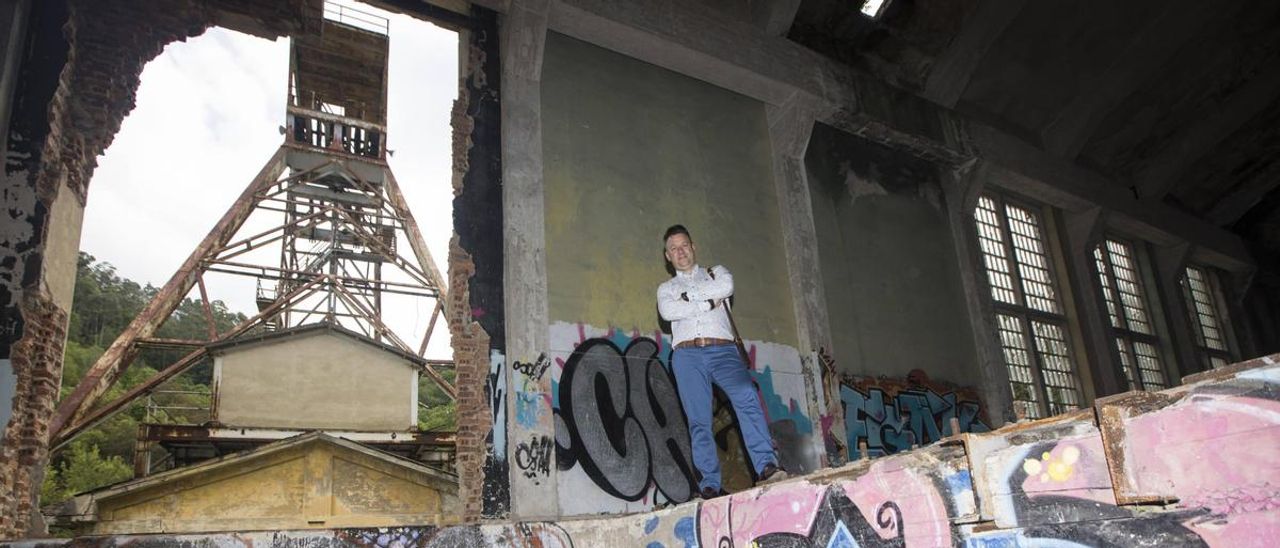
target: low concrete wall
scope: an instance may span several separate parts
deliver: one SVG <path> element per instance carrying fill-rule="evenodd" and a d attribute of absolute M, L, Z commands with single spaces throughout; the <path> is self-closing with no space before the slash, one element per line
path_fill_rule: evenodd
<path fill-rule="evenodd" d="M 957 435 L 930 446 L 877 459 L 863 460 L 805 477 L 720 498 L 629 516 L 556 522 L 472 525 L 448 528 L 416 527 L 196 536 L 110 537 L 77 539 L 75 546 L 419 546 L 643 546 L 647 547 L 732 546 L 792 547 L 815 546 L 1221 546 L 1235 548 L 1274 546 L 1280 532 L 1280 354 L 1188 379 L 1187 385 L 1157 393 L 1128 393 L 1098 401 L 1095 408 L 1034 422 L 1014 424 L 989 433 Z M 28 541 L 10 545 L 25 547 L 66 544 Z"/>

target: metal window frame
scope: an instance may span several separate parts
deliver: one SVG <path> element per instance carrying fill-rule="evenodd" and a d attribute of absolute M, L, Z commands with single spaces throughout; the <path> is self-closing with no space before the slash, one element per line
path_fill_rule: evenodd
<path fill-rule="evenodd" d="M 1063 334 L 1063 341 L 1071 368 L 1070 374 L 1078 401 L 1086 397 L 1081 382 L 1073 331 L 1068 316 L 1058 267 L 1051 244 L 1048 222 L 1042 205 L 1002 193 L 984 192 L 979 196 L 990 199 L 995 205 L 995 210 L 1003 236 L 1001 244 L 1008 259 L 1015 298 L 1019 304 L 1009 304 L 995 298 L 988 287 L 988 297 L 995 313 L 1018 319 L 1023 344 L 1028 353 L 1030 370 L 1036 401 L 1014 400 L 1035 404 L 1040 417 L 1051 417 L 1050 405 L 1058 402 L 1051 402 L 1044 378 L 1044 361 L 1037 349 L 1033 321 L 1057 326 Z M 1053 291 L 1053 301 L 1059 313 L 1045 312 L 1028 306 L 1025 294 L 1022 274 L 1013 241 L 1014 232 L 1010 224 L 1008 206 L 1020 208 L 1030 213 L 1037 227 L 1050 286 Z M 986 270 L 986 256 L 983 260 L 983 274 L 989 276 Z"/>
<path fill-rule="evenodd" d="M 1104 321 L 1111 333 L 1113 340 L 1121 345 L 1131 358 L 1134 376 L 1123 375 L 1129 382 L 1131 390 L 1150 390 L 1141 374 L 1135 342 L 1147 343 L 1156 350 L 1160 371 L 1164 378 L 1164 386 L 1157 389 L 1169 388 L 1172 377 L 1168 369 L 1168 361 L 1160 337 L 1154 332 L 1158 331 L 1151 294 L 1140 257 L 1137 242 L 1112 233 L 1105 233 L 1094 249 L 1101 249 L 1102 261 L 1106 268 L 1105 277 L 1100 276 L 1099 282 L 1116 297 L 1116 316 L 1121 326 L 1113 325 L 1108 314 Z M 1133 283 L 1137 286 L 1139 302 L 1144 306 L 1143 312 L 1153 333 L 1143 333 L 1132 329 L 1127 310 L 1123 303 L 1111 250 L 1107 245 L 1110 241 L 1127 248 L 1135 277 Z M 1124 359 L 1116 345 L 1108 345 L 1116 364 L 1124 375 Z M 1095 260 L 1095 274 L 1105 274 L 1096 271 L 1097 265 Z"/>
<path fill-rule="evenodd" d="M 1213 369 L 1212 358 L 1216 357 L 1224 360 L 1229 364 L 1236 360 L 1236 356 L 1230 335 L 1226 326 L 1227 315 L 1224 309 L 1217 272 L 1212 267 L 1194 263 L 1187 263 L 1184 267 L 1180 281 L 1182 296 L 1189 314 L 1185 320 L 1190 324 L 1194 337 L 1195 348 L 1205 370 Z M 1205 338 L 1199 312 L 1188 275 L 1191 269 L 1199 271 L 1203 277 L 1206 287 L 1210 308 L 1215 315 L 1213 318 L 1217 326 L 1225 350 L 1215 349 L 1208 345 Z"/>

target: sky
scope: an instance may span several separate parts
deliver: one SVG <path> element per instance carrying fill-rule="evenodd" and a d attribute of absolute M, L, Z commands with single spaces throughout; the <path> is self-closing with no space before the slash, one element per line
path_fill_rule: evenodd
<path fill-rule="evenodd" d="M 90 184 L 80 249 L 116 267 L 119 276 L 162 287 L 284 141 L 279 129 L 285 122 L 289 41 L 284 37 L 273 42 L 220 28 L 212 28 L 200 36 L 168 45 L 142 72 L 136 107 L 125 119 L 117 136 L 101 157 Z M 395 153 L 388 160 L 439 270 L 447 274 L 447 249 L 451 231 L 451 144 L 450 111 L 457 92 L 457 34 L 405 15 L 382 14 L 390 18 L 390 50 L 387 148 Z M 212 274 L 205 278 L 211 298 L 224 301 L 233 311 L 256 314 L 254 278 Z M 408 344 L 416 348 L 431 316 L 431 300 L 388 302 L 386 323 L 399 333 L 416 333 Z M 438 322 L 427 357 L 451 358 L 446 328 Z M 250 219 L 241 232 L 280 223 L 284 216 L 261 212 Z M 378 11 L 360 4 L 358 10 Z"/>

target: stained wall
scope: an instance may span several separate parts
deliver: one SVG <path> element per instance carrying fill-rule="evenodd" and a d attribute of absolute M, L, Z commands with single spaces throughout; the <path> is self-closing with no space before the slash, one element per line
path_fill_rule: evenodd
<path fill-rule="evenodd" d="M 980 378 L 967 308 L 937 167 L 926 161 L 818 123 L 805 158 L 833 343 L 832 352 L 842 374 L 883 375 L 904 380 L 915 368 L 923 371 L 932 379 L 972 386 Z"/>
<path fill-rule="evenodd" d="M 661 253 L 664 228 L 679 222 L 691 230 L 701 266 L 724 264 L 735 274 L 734 315 L 752 357 L 752 369 L 782 460 L 794 470 L 815 469 L 814 422 L 799 352 L 783 247 L 764 104 L 754 100 L 555 33 L 547 34 L 541 93 L 549 331 L 549 353 L 536 363 L 519 364 L 513 378 L 516 423 L 537 424 L 540 398 L 549 398 L 555 419 L 555 450 L 560 508 L 562 515 L 647 510 L 657 504 L 687 501 L 697 480 L 690 462 L 688 433 L 671 373 L 669 327 L 657 317 L 656 287 L 670 277 Z M 750 485 L 753 473 L 746 464 L 732 414 L 725 410 L 714 421 L 727 484 L 741 489 Z M 538 478 L 552 440 L 511 440 L 512 473 Z M 523 394 L 521 382 L 550 376 L 550 395 Z"/>

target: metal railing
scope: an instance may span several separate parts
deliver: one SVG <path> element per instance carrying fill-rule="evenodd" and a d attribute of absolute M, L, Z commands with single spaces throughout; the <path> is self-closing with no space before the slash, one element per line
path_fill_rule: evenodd
<path fill-rule="evenodd" d="M 211 413 L 212 395 L 211 391 L 191 390 L 157 390 L 148 394 L 145 407 L 145 422 L 154 423 L 200 424 L 211 419 Z M 190 402 L 191 398 L 198 401 Z"/>
<path fill-rule="evenodd" d="M 378 15 L 333 2 L 325 2 L 324 9 L 324 18 L 333 21 L 344 24 L 363 30 L 385 35 L 389 34 L 389 20 Z"/>

